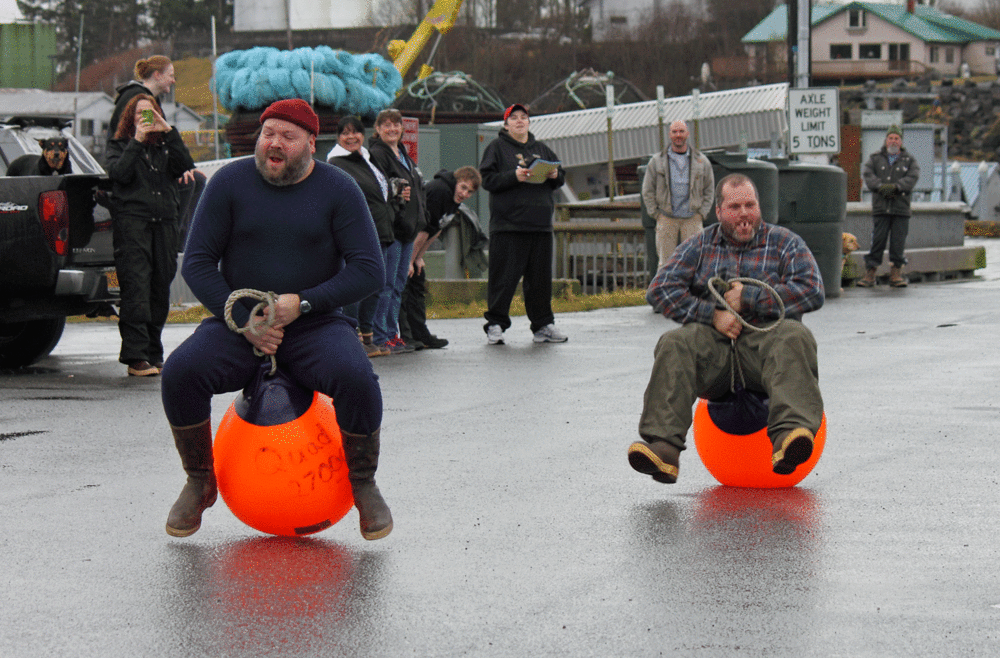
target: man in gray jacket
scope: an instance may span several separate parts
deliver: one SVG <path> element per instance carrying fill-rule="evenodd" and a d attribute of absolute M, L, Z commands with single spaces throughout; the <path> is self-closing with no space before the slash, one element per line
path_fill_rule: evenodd
<path fill-rule="evenodd" d="M 871 155 L 863 168 L 863 180 L 872 193 L 873 229 L 870 252 L 865 256 L 866 274 L 856 284 L 861 287 L 873 287 L 876 283 L 876 270 L 881 265 L 887 241 L 889 246 L 889 258 L 892 264 L 889 282 L 892 287 L 907 287 L 907 280 L 901 270 L 906 261 L 904 251 L 910 215 L 911 193 L 919 178 L 920 169 L 915 159 L 902 146 L 902 131 L 896 126 L 892 126 L 887 133 L 884 145 L 879 151 Z"/>
<path fill-rule="evenodd" d="M 670 145 L 661 153 L 654 155 L 649 162 L 643 181 L 642 196 L 647 213 L 656 220 L 656 248 L 660 266 L 666 263 L 679 243 L 701 232 L 704 219 L 711 210 L 714 193 L 714 175 L 710 161 L 700 152 L 688 145 L 689 132 L 684 121 L 677 120 L 670 125 Z"/>

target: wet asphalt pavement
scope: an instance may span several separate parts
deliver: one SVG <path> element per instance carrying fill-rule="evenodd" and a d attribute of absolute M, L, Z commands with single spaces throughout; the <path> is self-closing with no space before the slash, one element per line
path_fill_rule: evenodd
<path fill-rule="evenodd" d="M 628 468 L 624 450 L 634 438 L 655 341 L 671 324 L 644 307 L 559 315 L 556 323 L 571 339 L 564 345 L 533 345 L 525 317 L 515 318 L 506 346 L 487 347 L 480 320 L 431 321 L 432 331 L 452 341 L 447 349 L 376 359 L 385 401 L 383 457 L 377 480 L 394 513 L 395 529 L 387 539 L 368 543 L 359 536 L 356 511 L 322 533 L 299 539 L 268 537 L 241 524 L 220 500 L 192 538 L 171 539 L 162 526 L 184 479 L 160 406 L 158 379 L 128 378 L 116 358 L 119 337 L 113 325 L 71 324 L 54 354 L 26 372 L 0 372 L 0 596 L 0 656 L 208 656 L 991 656 L 1000 653 L 1000 553 L 997 533 L 1000 291 L 1000 244 L 986 243 L 991 266 L 976 280 L 912 285 L 906 290 L 850 289 L 805 320 L 817 337 L 828 428 L 826 449 L 814 471 L 792 490 L 722 488 L 706 471 L 693 448 L 683 454 L 678 484 L 660 485 Z M 168 349 L 183 340 L 194 327 L 168 326 Z M 234 394 L 215 398 L 212 421 L 217 425 Z"/>

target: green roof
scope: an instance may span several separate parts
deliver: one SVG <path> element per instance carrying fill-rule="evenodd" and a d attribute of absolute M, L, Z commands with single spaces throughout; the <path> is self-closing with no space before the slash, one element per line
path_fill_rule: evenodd
<path fill-rule="evenodd" d="M 975 41 L 1000 40 L 1000 32 L 942 12 L 926 5 L 916 5 L 912 14 L 906 11 L 906 5 L 855 1 L 845 4 L 828 4 L 811 6 L 810 26 L 816 26 L 835 15 L 853 8 L 862 9 L 900 28 L 925 42 L 964 44 Z M 741 39 L 742 43 L 763 43 L 785 40 L 787 31 L 787 5 L 780 5 Z"/>

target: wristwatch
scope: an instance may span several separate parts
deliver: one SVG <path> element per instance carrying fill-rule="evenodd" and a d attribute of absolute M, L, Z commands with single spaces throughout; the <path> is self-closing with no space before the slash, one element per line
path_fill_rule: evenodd
<path fill-rule="evenodd" d="M 306 314 L 311 313 L 312 307 L 309 301 L 305 300 L 301 300 L 299 306 L 300 314 Z"/>

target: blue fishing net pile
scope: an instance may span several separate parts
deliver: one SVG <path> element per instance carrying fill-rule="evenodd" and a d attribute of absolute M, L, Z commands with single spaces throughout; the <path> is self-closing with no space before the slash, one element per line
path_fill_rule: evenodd
<path fill-rule="evenodd" d="M 354 54 L 324 46 L 313 48 L 303 47 L 288 51 L 269 47 L 257 47 L 229 52 L 218 57 L 215 67 L 215 86 L 221 105 L 231 111 L 262 109 L 278 99 L 301 98 L 339 113 L 373 117 L 380 111 L 390 106 L 402 84 L 402 78 L 391 62 L 377 54 Z"/>

